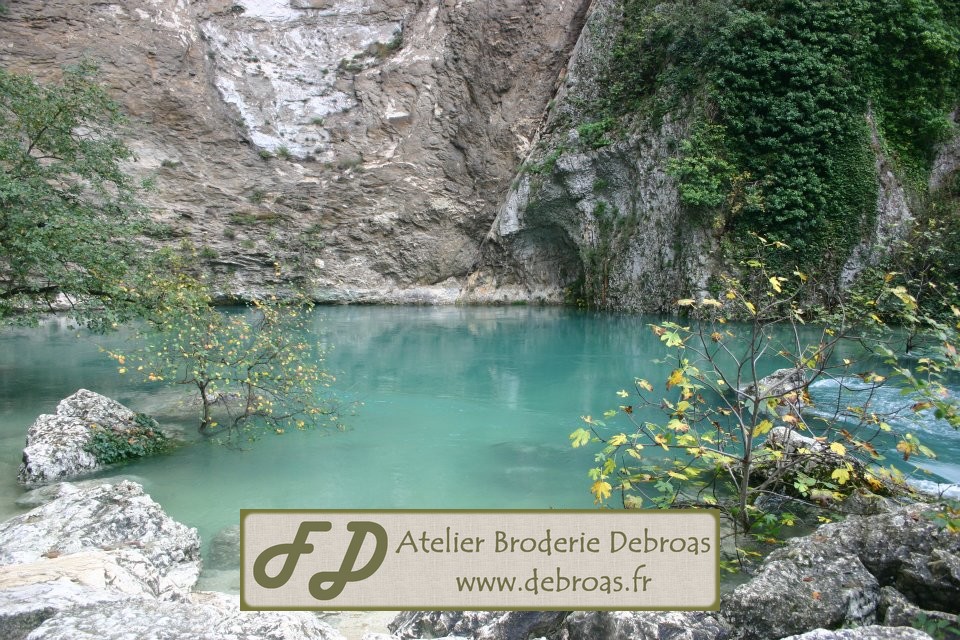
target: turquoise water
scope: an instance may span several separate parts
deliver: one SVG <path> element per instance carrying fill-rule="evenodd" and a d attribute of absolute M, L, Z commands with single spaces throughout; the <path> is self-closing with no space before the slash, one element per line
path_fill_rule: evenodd
<path fill-rule="evenodd" d="M 325 344 L 336 345 L 328 354 L 327 368 L 339 378 L 336 386 L 342 401 L 364 403 L 344 419 L 348 431 L 320 430 L 265 437 L 241 452 L 198 439 L 170 455 L 129 464 L 100 474 L 106 476 L 121 473 L 135 476 L 174 519 L 197 527 L 206 541 L 221 528 L 237 522 L 240 508 L 592 508 L 585 470 L 592 464 L 593 449 L 571 450 L 567 435 L 581 425 L 579 415 L 598 415 L 621 402 L 615 391 L 629 387 L 635 376 L 664 381 L 672 366 L 652 362 L 665 354 L 647 325 L 653 318 L 539 308 L 328 307 L 317 309 L 317 330 Z M 116 366 L 97 349 L 98 342 L 116 346 L 124 337 L 93 340 L 60 323 L 51 323 L 34 330 L 7 330 L 0 335 L 0 519 L 18 511 L 13 502 L 22 492 L 15 479 L 26 429 L 39 413 L 52 413 L 59 400 L 84 386 L 193 432 L 196 426 L 195 408 L 180 405 L 178 393 L 162 387 L 144 387 L 116 374 Z M 926 418 L 910 427 L 942 456 L 928 467 L 942 479 L 960 482 L 960 433 Z M 827 383 L 814 387 L 814 395 L 832 393 Z M 883 401 L 903 403 L 895 389 Z"/>

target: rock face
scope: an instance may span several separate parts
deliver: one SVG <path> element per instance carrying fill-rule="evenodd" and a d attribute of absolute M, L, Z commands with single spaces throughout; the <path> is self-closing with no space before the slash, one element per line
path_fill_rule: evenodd
<path fill-rule="evenodd" d="M 599 140 L 587 134 L 598 116 L 583 108 L 604 93 L 598 83 L 620 30 L 623 3 L 616 0 L 596 0 L 534 147 L 522 165 L 481 248 L 481 259 L 461 298 L 472 302 L 560 301 L 582 295 L 584 301 L 601 307 L 642 312 L 677 312 L 675 301 L 682 298 L 701 298 L 708 295 L 711 278 L 724 272 L 722 241 L 737 242 L 736 237 L 724 237 L 723 222 L 681 206 L 676 180 L 666 170 L 692 123 L 667 115 L 661 121 L 643 125 L 632 120 L 623 124 L 631 131 L 620 139 Z M 912 224 L 915 205 L 894 169 L 895 162 L 884 154 L 874 129 L 873 149 L 877 176 L 875 221 L 850 221 L 858 242 L 838 275 L 839 286 L 846 288 L 865 267 L 877 264 L 889 252 L 889 246 L 906 236 Z M 960 137 L 940 148 L 930 179 L 930 191 L 940 189 L 958 166 Z"/>
<path fill-rule="evenodd" d="M 10 4 L 0 19 L 0 65 L 52 79 L 61 65 L 86 57 L 100 63 L 102 79 L 130 115 L 128 139 L 138 158 L 134 170 L 155 178 L 156 190 L 147 197 L 158 225 L 150 232 L 159 242 L 193 242 L 216 275 L 223 293 L 255 295 L 270 286 L 287 286 L 289 279 L 307 286 L 319 300 L 452 303 L 477 259 L 479 246 L 520 161 L 527 151 L 579 32 L 590 0 L 477 2 L 381 0 L 137 0 L 122 3 L 46 2 L 27 0 Z"/>
<path fill-rule="evenodd" d="M 43 414 L 29 428 L 21 466 L 18 473 L 18 482 L 28 485 L 41 484 L 70 479 L 97 469 L 100 465 L 94 455 L 85 449 L 93 438 L 95 429 L 105 429 L 120 434 L 130 433 L 138 428 L 137 414 L 121 404 L 106 397 L 84 389 L 79 390 L 59 403 L 55 415 Z"/>

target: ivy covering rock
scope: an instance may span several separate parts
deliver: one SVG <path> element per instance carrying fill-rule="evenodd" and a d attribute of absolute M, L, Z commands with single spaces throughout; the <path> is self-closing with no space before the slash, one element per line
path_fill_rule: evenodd
<path fill-rule="evenodd" d="M 18 476 L 19 483 L 29 486 L 44 484 L 70 479 L 96 470 L 104 466 L 129 459 L 152 455 L 166 450 L 173 444 L 151 417 L 136 413 L 114 400 L 85 389 L 81 389 L 58 404 L 55 414 L 40 415 L 29 429 Z"/>

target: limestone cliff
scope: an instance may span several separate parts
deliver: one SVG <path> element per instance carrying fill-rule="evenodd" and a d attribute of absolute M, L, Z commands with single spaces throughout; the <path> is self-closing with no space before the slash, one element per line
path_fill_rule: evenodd
<path fill-rule="evenodd" d="M 731 242 L 721 219 L 710 219 L 681 205 L 676 179 L 666 170 L 670 159 L 680 157 L 681 143 L 688 138 L 693 124 L 689 118 L 699 110 L 688 105 L 660 117 L 631 113 L 610 135 L 590 130 L 605 89 L 600 83 L 623 25 L 624 3 L 618 0 L 596 0 L 537 141 L 514 182 L 483 245 L 480 266 L 470 277 L 462 299 L 481 302 L 507 302 L 517 300 L 580 301 L 606 308 L 637 311 L 673 312 L 675 299 L 706 295 L 712 277 L 728 266 L 722 244 Z M 894 242 L 907 236 L 918 202 L 910 195 L 877 132 L 872 113 L 864 114 L 870 129 L 876 181 L 876 204 L 873 219 L 849 220 L 848 232 L 857 242 L 837 275 L 839 287 L 848 287 L 864 267 L 879 263 Z M 942 147 L 933 165 L 929 187 L 932 194 L 956 171 L 958 139 Z"/>
<path fill-rule="evenodd" d="M 191 245 L 213 270 L 224 293 L 246 295 L 293 280 L 307 285 L 320 301 L 453 302 L 478 257 L 479 244 L 489 228 L 521 157 L 525 155 L 578 35 L 590 1 L 364 0 L 138 0 L 120 3 L 9 1 L 0 17 L 0 65 L 49 79 L 64 65 L 86 58 L 100 64 L 101 78 L 131 117 L 126 137 L 139 158 L 132 169 L 156 183 L 147 201 L 156 222 L 150 232 L 155 241 Z"/>

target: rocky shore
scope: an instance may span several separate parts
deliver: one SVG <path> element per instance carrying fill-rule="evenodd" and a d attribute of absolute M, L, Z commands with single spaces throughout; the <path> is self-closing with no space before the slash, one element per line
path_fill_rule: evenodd
<path fill-rule="evenodd" d="M 721 612 L 403 612 L 389 625 L 393 635 L 367 632 L 362 640 L 404 640 L 451 637 L 479 640 L 598 640 L 755 640 L 785 638 L 809 640 L 960 637 L 960 536 L 941 526 L 929 505 L 916 504 L 871 516 L 853 516 L 842 522 L 824 525 L 809 536 L 793 539 L 766 559 L 755 576 L 723 597 Z M 174 521 L 136 483 L 124 480 L 114 484 L 90 484 L 82 489 L 65 483 L 44 490 L 47 502 L 0 525 L 0 640 L 98 639 L 143 638 L 226 640 L 258 638 L 336 640 L 344 635 L 309 612 L 240 612 L 237 596 L 193 590 L 201 569 L 200 540 L 196 530 Z M 229 543 L 221 541 L 216 553 L 230 555 Z M 915 626 L 936 632 L 933 637 Z"/>

